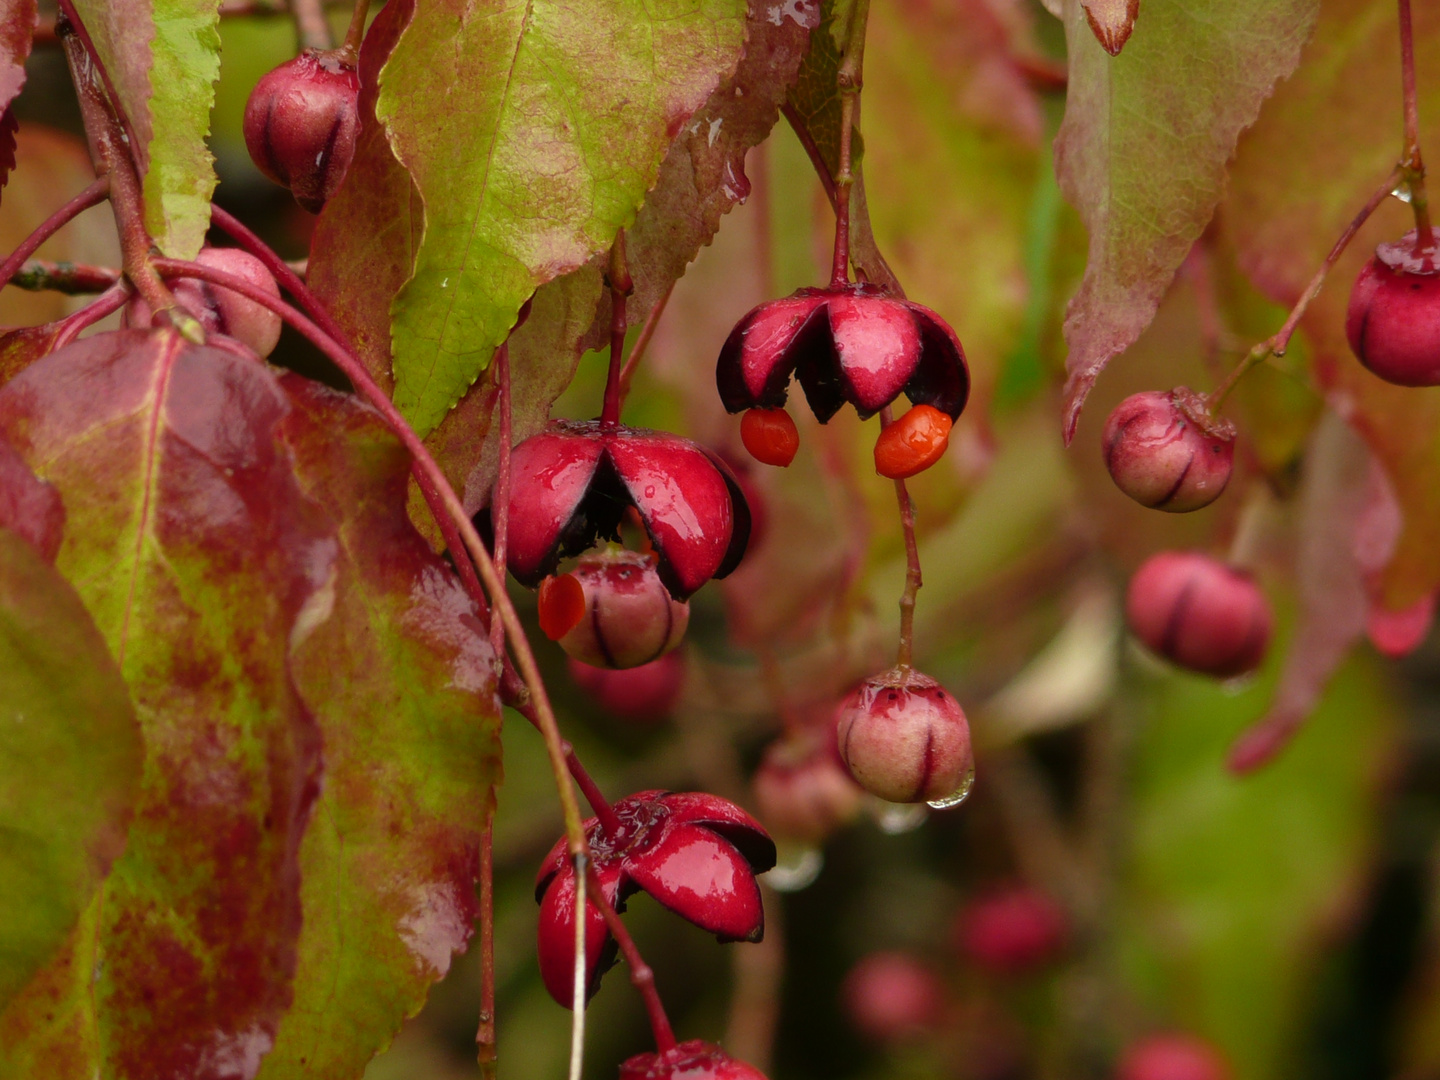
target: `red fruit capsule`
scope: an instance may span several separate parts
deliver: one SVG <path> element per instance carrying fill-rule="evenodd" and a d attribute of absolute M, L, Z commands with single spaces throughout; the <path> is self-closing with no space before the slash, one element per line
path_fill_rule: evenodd
<path fill-rule="evenodd" d="M 768 409 L 756 408 L 745 411 L 741 423 L 741 438 L 748 452 L 757 460 L 764 464 L 780 467 L 789 467 L 799 449 L 799 435 L 793 420 L 783 408 Z"/>
<path fill-rule="evenodd" d="M 959 949 L 979 967 L 1000 975 L 1016 975 L 1031 972 L 1053 962 L 1064 947 L 1068 934 L 1068 920 L 1064 910 L 1050 897 L 1037 889 L 1019 886 L 1006 888 L 974 900 L 962 909 L 955 924 L 955 940 Z"/>
<path fill-rule="evenodd" d="M 541 582 L 537 595 L 538 616 L 540 628 L 550 640 L 558 641 L 563 638 L 582 621 L 586 613 L 586 595 L 580 583 L 571 573 L 548 577 Z"/>
<path fill-rule="evenodd" d="M 732 1058 L 716 1045 L 697 1040 L 688 1040 L 660 1053 L 643 1053 L 626 1060 L 620 1067 L 619 1080 L 767 1080 L 760 1071 L 747 1063 Z"/>
<path fill-rule="evenodd" d="M 1206 506 L 1220 496 L 1229 481 L 1233 464 L 1235 429 L 1227 420 L 1211 418 L 1202 399 L 1185 387 L 1166 392 L 1155 391 L 1136 394 L 1125 399 L 1109 414 L 1101 440 L 1106 466 L 1119 489 L 1144 506 L 1171 512 L 1187 512 Z"/>
<path fill-rule="evenodd" d="M 247 148 L 257 168 L 270 179 L 289 188 L 302 207 L 316 214 L 337 190 L 352 160 L 358 132 L 359 77 L 355 66 L 338 51 L 308 50 L 268 73 L 256 85 L 247 102 L 242 125 Z"/>
<path fill-rule="evenodd" d="M 262 358 L 269 355 L 279 341 L 282 325 L 281 317 L 270 309 L 233 291 L 199 279 L 180 278 L 169 284 L 177 303 L 200 322 L 206 331 L 226 335 L 242 343 Z M 205 246 L 194 260 L 202 265 L 233 275 L 279 299 L 280 290 L 272 275 L 258 258 L 241 249 Z M 123 321 L 128 327 L 149 328 L 152 316 L 149 306 L 136 294 L 125 307 Z"/>
<path fill-rule="evenodd" d="M 1129 627 L 1148 648 L 1184 668 L 1219 677 L 1232 677 L 1253 671 L 1263 660 L 1274 625 L 1270 605 L 1250 574 L 1194 551 L 1167 551 L 1153 556 L 1133 575 L 1127 592 L 1126 611 Z"/>
<path fill-rule="evenodd" d="M 580 587 L 580 613 L 558 640 L 562 648 L 573 658 L 596 667 L 626 669 L 650 663 L 677 646 L 683 638 L 689 621 L 689 603 L 672 599 L 655 569 L 656 557 L 623 550 L 602 551 L 582 558 L 569 578 Z M 545 603 L 542 584 L 542 612 Z"/>
<path fill-rule="evenodd" d="M 768 746 L 751 783 L 760 817 L 774 835 L 807 843 L 821 843 L 834 831 L 854 818 L 861 808 L 863 792 L 849 776 L 839 758 L 833 726 L 795 733 Z"/>
<path fill-rule="evenodd" d="M 892 479 L 905 479 L 926 470 L 942 457 L 947 448 L 952 421 L 948 415 L 928 405 L 914 405 L 900 418 L 883 429 L 874 447 L 874 461 L 877 474 Z"/>
<path fill-rule="evenodd" d="M 1440 386 L 1440 262 L 1440 246 L 1416 255 L 1414 230 L 1398 241 L 1377 246 L 1375 255 L 1360 273 L 1351 294 L 1346 317 L 1346 334 L 1351 348 L 1361 363 L 1382 379 L 1403 386 Z M 1440 245 L 1440 230 L 1431 230 L 1435 245 Z"/>
<path fill-rule="evenodd" d="M 1124 1054 L 1117 1070 L 1117 1080 L 1230 1080 L 1232 1073 L 1227 1062 L 1217 1049 L 1206 1041 L 1185 1033 L 1165 1033 L 1148 1036 L 1131 1045 Z"/>
<path fill-rule="evenodd" d="M 878 1042 L 897 1042 L 913 1038 L 935 1027 L 940 1018 L 945 996 L 944 987 L 934 972 L 913 957 L 901 952 L 886 951 L 868 954 L 847 975 L 842 988 L 842 1000 L 849 1019 L 864 1035 Z"/>
<path fill-rule="evenodd" d="M 968 721 L 956 700 L 933 679 L 907 668 L 896 668 L 866 680 L 842 703 L 837 718 L 837 738 L 842 759 L 859 786 L 882 799 L 899 803 L 928 802 L 938 806 L 955 804 L 963 799 L 973 778 L 973 755 Z"/>
<path fill-rule="evenodd" d="M 604 711 L 631 724 L 644 726 L 658 723 L 670 716 L 679 700 L 685 677 L 685 665 L 682 653 L 675 650 L 649 663 L 627 669 L 612 669 L 593 666 L 572 658 L 568 662 L 571 677 L 579 688 Z"/>

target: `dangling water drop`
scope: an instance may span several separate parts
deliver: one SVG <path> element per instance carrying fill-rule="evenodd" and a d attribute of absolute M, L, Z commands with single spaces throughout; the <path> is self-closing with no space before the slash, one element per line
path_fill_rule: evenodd
<path fill-rule="evenodd" d="M 968 769 L 959 787 L 950 795 L 934 800 L 928 801 L 927 805 L 934 809 L 948 809 L 959 805 L 967 799 L 973 788 L 975 780 L 975 770 L 973 763 Z"/>
<path fill-rule="evenodd" d="M 1412 193 L 1407 181 L 1401 181 L 1392 190 L 1390 194 L 1394 197 L 1403 202 L 1409 204 L 1412 200 Z"/>
<path fill-rule="evenodd" d="M 778 892 L 788 893 L 801 891 L 814 883 L 823 868 L 824 856 L 819 848 L 806 844 L 787 844 L 782 842 L 779 846 L 777 862 L 773 868 L 761 875 L 766 884 Z"/>
<path fill-rule="evenodd" d="M 889 835 L 898 835 L 912 831 L 923 825 L 929 816 L 928 808 L 923 804 L 908 804 L 884 803 L 875 814 L 876 822 L 881 831 Z"/>

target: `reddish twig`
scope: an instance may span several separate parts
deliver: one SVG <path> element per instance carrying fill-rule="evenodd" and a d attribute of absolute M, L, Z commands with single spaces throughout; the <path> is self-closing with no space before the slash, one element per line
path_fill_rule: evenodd
<path fill-rule="evenodd" d="M 502 580 L 506 572 L 511 476 L 512 404 L 508 338 L 497 350 L 494 359 L 498 391 L 495 409 L 499 421 L 497 437 L 498 457 L 497 473 L 491 500 L 491 515 L 494 538 L 493 558 Z M 491 642 L 497 653 L 503 649 L 504 628 L 497 620 L 491 624 Z"/>
<path fill-rule="evenodd" d="M 28 261 L 8 279 L 8 283 L 28 291 L 53 291 L 68 295 L 85 295 L 103 293 L 115 285 L 121 278 L 120 272 L 112 268 L 66 262 L 56 262 L 32 259 Z"/>
<path fill-rule="evenodd" d="M 635 373 L 646 352 L 660 320 L 673 293 L 676 282 L 672 282 L 652 309 L 642 327 L 635 343 L 620 374 L 619 387 L 620 408 L 623 409 Z"/>
<path fill-rule="evenodd" d="M 1415 250 L 1418 255 L 1434 245 L 1425 183 L 1426 173 L 1420 146 L 1413 35 L 1410 0 L 1398 0 L 1398 16 L 1401 52 L 1401 65 L 1405 142 L 1403 162 L 1417 230 Z"/>
<path fill-rule="evenodd" d="M 625 236 L 623 228 L 617 234 L 611 249 L 606 281 L 609 288 L 612 306 L 609 366 L 600 423 L 609 426 L 618 425 L 622 404 L 621 381 L 621 363 L 627 326 L 626 299 L 633 290 L 633 282 L 627 266 Z"/>
<path fill-rule="evenodd" d="M 483 1076 L 490 1080 L 496 1075 L 498 1056 L 495 1021 L 496 993 L 494 958 L 494 917 L 493 842 L 495 799 L 492 789 L 479 847 L 479 921 L 481 977 L 481 999 L 476 1036 L 477 1060 Z"/>
<path fill-rule="evenodd" d="M 101 176 L 44 220 L 0 265 L 0 288 L 5 283 L 10 283 L 20 269 L 42 244 L 61 228 L 86 210 L 104 201 L 110 194 L 110 177 Z"/>
<path fill-rule="evenodd" d="M 631 982 L 640 993 L 645 1004 L 657 1050 L 662 1055 L 676 1045 L 674 1034 L 656 987 L 653 970 L 645 962 L 623 922 L 604 893 L 594 867 L 590 866 L 587 870 L 592 902 L 599 909 L 629 968 Z M 583 924 L 584 919 L 577 916 L 577 921 Z"/>
<path fill-rule="evenodd" d="M 902 478 L 894 481 L 905 546 L 907 563 L 906 582 L 900 601 L 900 632 L 896 666 L 908 669 L 912 664 L 914 615 L 918 592 L 923 583 L 915 531 L 915 505 Z M 880 411 L 882 430 L 894 422 L 891 408 L 887 406 Z"/>

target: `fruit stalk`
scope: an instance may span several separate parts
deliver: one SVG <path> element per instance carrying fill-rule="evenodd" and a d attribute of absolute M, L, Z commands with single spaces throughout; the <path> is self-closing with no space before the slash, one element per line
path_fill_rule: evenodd
<path fill-rule="evenodd" d="M 869 0 L 857 0 L 852 11 L 841 63 L 837 75 L 837 89 L 841 99 L 840 144 L 838 166 L 834 182 L 836 221 L 831 281 L 831 288 L 839 288 L 849 281 L 850 194 L 854 183 L 852 168 L 852 138 L 863 80 L 863 59 Z"/>
<path fill-rule="evenodd" d="M 1320 292 L 1328 274 L 1361 227 L 1392 192 L 1404 174 L 1405 166 L 1399 165 L 1375 191 L 1341 234 L 1295 304 L 1279 331 L 1270 338 L 1257 344 L 1231 371 L 1224 381 L 1205 398 L 1208 409 L 1213 415 L 1237 383 L 1252 367 L 1271 356 L 1284 356 L 1290 341 L 1307 309 Z"/>
<path fill-rule="evenodd" d="M 356 61 L 365 31 L 368 12 L 370 5 L 370 0 L 355 0 L 351 18 L 342 46 L 352 62 Z"/>
<path fill-rule="evenodd" d="M 610 290 L 612 305 L 609 367 L 601 417 L 602 425 L 618 426 L 623 398 L 621 390 L 621 363 L 627 326 L 626 299 L 633 290 L 633 282 L 629 272 L 626 257 L 625 233 L 622 228 L 617 234 L 611 249 L 606 279 Z"/>
<path fill-rule="evenodd" d="M 564 744 L 565 761 L 570 773 L 595 812 L 603 832 L 609 837 L 618 837 L 623 830 L 623 826 L 618 816 L 593 779 L 574 753 L 573 747 L 567 740 Z"/>
<path fill-rule="evenodd" d="M 495 796 L 492 788 L 484 827 L 481 834 L 479 848 L 479 925 L 481 976 L 480 1005 L 476 1037 L 478 1065 L 485 1080 L 493 1080 L 497 1073 L 498 1053 L 495 1024 L 496 992 L 494 952 L 493 832 L 494 828 Z"/>
<path fill-rule="evenodd" d="M 0 288 L 5 283 L 12 283 L 29 288 L 21 282 L 13 280 L 26 262 L 42 244 L 66 224 L 84 211 L 104 201 L 110 194 L 110 176 L 104 175 L 99 177 L 81 192 L 59 208 L 37 227 L 0 265 Z"/>
<path fill-rule="evenodd" d="M 593 899 L 630 970 L 631 981 L 644 1000 L 657 1051 L 663 1053 L 673 1048 L 676 1044 L 672 1028 L 655 984 L 653 970 L 645 962 L 627 929 L 610 902 L 605 896 L 593 866 L 588 868 L 589 886 L 594 895 Z M 585 919 L 577 918 L 576 924 L 583 927 Z M 582 910 L 581 901 L 577 899 L 577 910 Z M 577 950 L 577 957 L 582 956 L 582 950 Z"/>
<path fill-rule="evenodd" d="M 903 478 L 894 481 L 905 545 L 907 565 L 905 588 L 900 599 L 900 631 L 896 666 L 907 670 L 912 666 L 914 614 L 918 592 L 923 583 L 915 531 L 915 507 Z M 891 409 L 887 406 L 879 412 L 883 429 L 894 422 Z"/>
<path fill-rule="evenodd" d="M 1420 145 L 1413 34 L 1410 0 L 1398 0 L 1398 16 L 1400 40 L 1405 143 L 1403 163 L 1417 230 L 1415 250 L 1418 255 L 1430 248 L 1433 243 L 1425 182 L 1426 175 Z"/>
<path fill-rule="evenodd" d="M 634 374 L 647 349 L 674 290 L 675 282 L 672 282 L 652 309 L 643 325 L 621 372 L 619 382 L 619 397 L 621 410 L 628 395 Z"/>
<path fill-rule="evenodd" d="M 497 350 L 493 361 L 496 373 L 497 391 L 495 414 L 498 419 L 497 445 L 498 453 L 497 475 L 492 498 L 492 511 L 494 534 L 494 547 L 493 558 L 499 575 L 504 579 L 507 563 L 508 519 L 511 479 L 512 404 L 508 338 Z M 503 653 L 504 639 L 504 626 L 499 620 L 490 620 L 490 641 L 498 656 Z"/>

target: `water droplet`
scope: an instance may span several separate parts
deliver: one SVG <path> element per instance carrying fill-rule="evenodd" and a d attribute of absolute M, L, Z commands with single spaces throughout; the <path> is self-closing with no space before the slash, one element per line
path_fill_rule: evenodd
<path fill-rule="evenodd" d="M 1401 201 L 1407 204 L 1411 202 L 1412 195 L 1408 184 L 1402 181 L 1391 191 L 1391 195 Z"/>
<path fill-rule="evenodd" d="M 1254 685 L 1256 678 L 1255 673 L 1249 673 L 1222 680 L 1219 685 L 1223 693 L 1232 697 L 1245 693 Z"/>
<path fill-rule="evenodd" d="M 964 802 L 970 794 L 975 782 L 975 768 L 971 765 L 955 792 L 939 799 L 929 801 L 927 805 L 934 809 L 947 809 L 955 807 Z"/>
<path fill-rule="evenodd" d="M 929 809 L 924 804 L 895 804 L 885 803 L 876 813 L 876 822 L 881 831 L 889 835 L 898 835 L 912 831 L 923 825 L 929 816 Z"/>
<path fill-rule="evenodd" d="M 813 884 L 818 877 L 824 865 L 824 855 L 818 848 L 808 845 L 787 844 L 782 842 L 777 853 L 777 863 L 773 868 L 760 876 L 770 887 L 779 892 L 798 892 Z"/>

